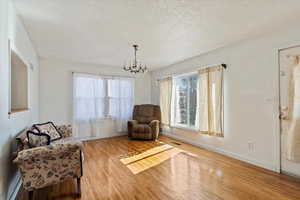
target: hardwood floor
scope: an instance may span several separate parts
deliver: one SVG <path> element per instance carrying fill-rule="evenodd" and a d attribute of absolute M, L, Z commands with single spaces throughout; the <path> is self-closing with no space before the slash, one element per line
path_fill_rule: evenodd
<path fill-rule="evenodd" d="M 125 137 L 121 137 L 85 142 L 85 148 L 84 175 L 82 178 L 82 195 L 81 200 L 124 199 L 139 199 L 143 200 L 158 199 L 179 199 L 216 200 L 300 200 L 300 181 L 284 175 L 277 174 L 245 163 L 231 158 L 180 142 L 183 145 L 176 145 L 170 142 L 175 140 L 163 136 L 158 139 L 174 148 L 167 146 L 162 147 L 149 144 L 152 142 L 132 141 Z M 34 200 L 69 200 L 80 199 L 76 197 L 76 179 L 34 192 Z M 143 152 L 142 155 L 136 155 L 129 159 L 125 155 L 134 151 L 138 151 Z M 18 200 L 27 200 L 27 192 L 21 192 Z"/>

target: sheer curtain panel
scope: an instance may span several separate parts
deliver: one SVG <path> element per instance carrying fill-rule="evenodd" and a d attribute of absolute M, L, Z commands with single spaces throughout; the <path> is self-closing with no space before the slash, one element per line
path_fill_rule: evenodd
<path fill-rule="evenodd" d="M 108 97 L 109 111 L 108 116 L 114 119 L 116 124 L 117 131 L 119 132 L 126 131 L 127 127 L 127 122 L 130 118 L 131 120 L 133 110 L 134 102 L 134 80 L 130 78 L 116 78 L 112 79 L 108 79 Z"/>
<path fill-rule="evenodd" d="M 100 132 L 99 122 L 96 120 L 105 117 L 106 109 L 107 102 L 105 97 L 106 89 L 106 84 L 105 80 L 98 76 L 89 75 L 85 74 L 73 73 L 73 106 L 74 104 L 73 115 L 74 117 L 73 122 L 74 136 L 80 138 L 86 138 L 99 137 Z"/>
<path fill-rule="evenodd" d="M 101 131 L 103 131 L 103 123 L 107 120 L 114 120 L 116 131 L 120 132 L 126 130 L 126 123 L 131 117 L 134 101 L 134 79 L 118 77 L 112 77 L 91 75 L 79 73 L 73 73 L 73 128 L 75 137 L 84 139 L 89 138 L 101 138 Z"/>
<path fill-rule="evenodd" d="M 162 119 L 161 117 L 162 125 L 165 125 L 170 126 L 171 116 L 171 110 L 172 92 L 172 78 L 170 77 L 163 79 L 160 82 L 160 101 L 161 113 Z"/>
<path fill-rule="evenodd" d="M 291 75 L 291 79 L 289 85 L 289 107 L 288 118 L 289 122 L 287 135 L 286 150 L 285 148 L 286 154 L 286 158 L 291 161 L 294 162 L 300 162 L 300 63 L 298 62 L 297 64 L 293 66 Z"/>
<path fill-rule="evenodd" d="M 198 108 L 199 116 L 199 129 L 201 133 L 218 136 L 223 136 L 223 68 L 220 64 L 220 66 L 211 67 L 199 70 L 199 96 L 198 100 L 199 110 Z"/>

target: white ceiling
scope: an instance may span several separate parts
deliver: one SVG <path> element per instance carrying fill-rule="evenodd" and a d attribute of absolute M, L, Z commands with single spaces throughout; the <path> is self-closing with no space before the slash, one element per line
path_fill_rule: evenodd
<path fill-rule="evenodd" d="M 38 54 L 42 57 L 82 63 L 101 64 L 121 67 L 125 60 L 133 56 L 132 44 L 136 43 L 140 45 L 139 58 L 152 69 L 169 65 L 187 58 L 195 56 L 225 45 L 277 28 L 300 16 L 300 0 L 294 0 L 163 0 L 14 0 L 16 8 L 22 18 L 37 50 Z"/>

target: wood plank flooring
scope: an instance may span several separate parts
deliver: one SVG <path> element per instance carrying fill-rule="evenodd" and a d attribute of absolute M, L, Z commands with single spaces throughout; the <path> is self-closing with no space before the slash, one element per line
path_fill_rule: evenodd
<path fill-rule="evenodd" d="M 126 137 L 120 137 L 91 141 L 85 143 L 85 148 L 84 175 L 82 178 L 82 198 L 76 198 L 76 180 L 71 180 L 61 184 L 36 191 L 34 195 L 34 200 L 73 200 L 78 199 L 85 200 L 120 199 L 129 200 L 134 199 L 139 200 L 166 199 L 229 200 L 300 200 L 300 181 L 293 178 L 256 167 L 234 159 L 177 141 L 183 145 L 175 145 L 169 142 L 176 140 L 161 136 L 159 140 L 175 147 L 167 148 L 161 152 L 155 150 L 155 154 L 149 156 L 149 152 L 145 152 L 145 158 L 138 157 L 137 161 L 123 164 L 120 160 L 122 155 L 124 155 L 134 148 L 142 150 L 147 142 L 130 140 Z M 22 191 L 19 196 L 18 200 L 27 200 L 27 193 Z"/>

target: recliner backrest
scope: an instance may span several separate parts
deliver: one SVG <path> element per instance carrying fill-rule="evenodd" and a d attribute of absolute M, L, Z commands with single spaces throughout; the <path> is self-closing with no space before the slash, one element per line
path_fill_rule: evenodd
<path fill-rule="evenodd" d="M 156 105 L 148 104 L 144 104 L 140 105 L 135 105 L 134 108 L 133 115 L 133 119 L 138 121 L 140 123 L 147 124 L 151 122 L 153 120 L 159 120 L 161 123 L 161 113 L 160 106 Z"/>

